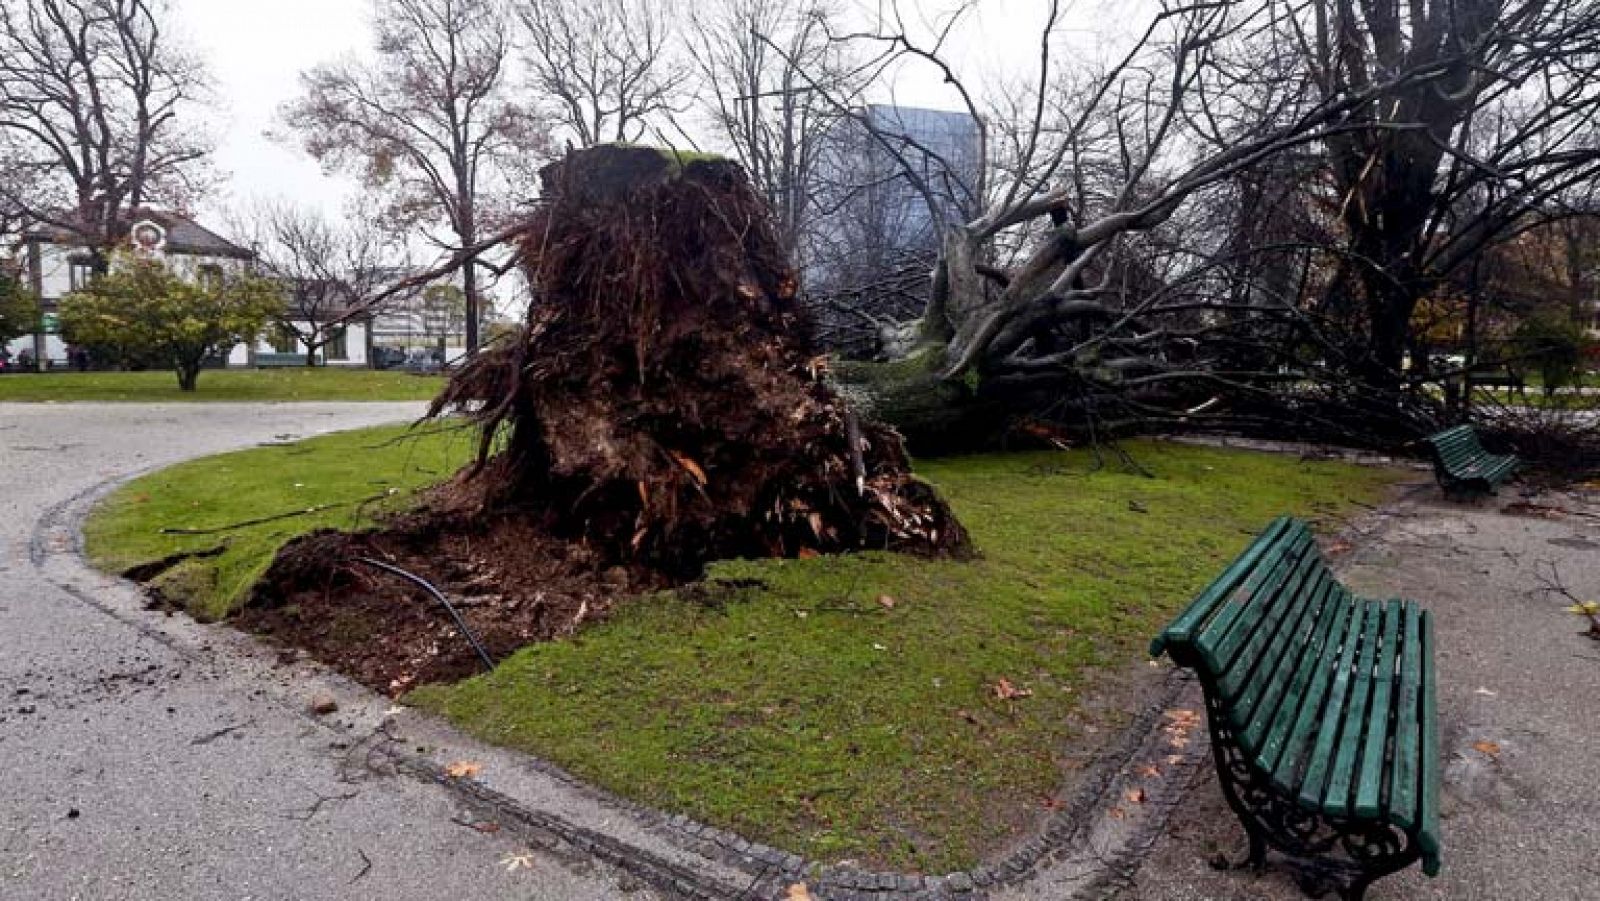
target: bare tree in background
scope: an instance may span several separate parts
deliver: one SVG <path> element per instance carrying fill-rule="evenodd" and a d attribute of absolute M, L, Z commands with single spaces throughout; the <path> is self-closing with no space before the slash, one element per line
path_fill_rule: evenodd
<path fill-rule="evenodd" d="M 1411 430 L 1426 417 L 1427 397 L 1394 398 L 1395 343 L 1388 335 L 1406 335 L 1406 301 L 1383 302 L 1388 323 L 1344 320 L 1353 331 L 1333 335 L 1291 295 L 1262 307 L 1268 289 L 1249 299 L 1250 314 L 1231 317 L 1228 295 L 1207 290 L 1227 256 L 1259 249 L 1228 244 L 1234 230 L 1181 211 L 1222 207 L 1271 161 L 1300 158 L 1285 174 L 1319 172 L 1303 158 L 1331 147 L 1343 162 L 1335 218 L 1368 220 L 1382 207 L 1387 230 L 1438 208 L 1437 223 L 1454 222 L 1471 201 L 1490 213 L 1438 251 L 1426 241 L 1442 233 L 1406 225 L 1358 251 L 1377 261 L 1390 234 L 1394 253 L 1449 258 L 1523 219 L 1540 201 L 1591 170 L 1594 103 L 1587 83 L 1600 20 L 1594 0 L 1528 1 L 1496 14 L 1483 4 L 1378 2 L 1359 5 L 1387 27 L 1410 14 L 1400 33 L 1376 29 L 1385 47 L 1413 31 L 1422 50 L 1360 62 L 1369 30 L 1345 2 L 1298 4 L 1267 0 L 1165 4 L 1127 50 L 1093 70 L 1058 53 L 1061 3 L 1045 6 L 1020 126 L 1000 141 L 986 134 L 992 176 L 981 215 L 960 220 L 941 213 L 932 184 L 919 185 L 943 231 L 933 286 L 919 322 L 923 346 L 944 383 L 973 381 L 990 402 L 1042 404 L 1080 416 L 1112 409 L 1137 418 L 1152 410 L 1138 399 L 1166 391 L 1187 423 L 1213 407 L 1207 396 L 1264 397 L 1275 379 L 1317 383 L 1305 365 L 1325 366 L 1332 408 L 1361 411 L 1362 427 Z M 972 116 L 981 120 L 986 107 L 947 57 L 943 41 L 972 11 L 966 4 L 931 28 L 914 33 L 891 1 L 877 29 L 833 37 L 874 57 L 923 66 L 944 78 Z M 1505 101 L 1503 120 L 1519 123 L 1489 143 L 1459 130 L 1492 95 Z M 1170 274 L 1158 280 L 1120 264 L 1136 248 L 1165 246 Z M 904 136 L 862 120 L 889 154 L 906 145 Z M 1342 293 L 1378 292 L 1377 282 L 1346 277 Z M 915 185 L 923 170 L 908 153 L 901 170 Z M 1183 220 L 1205 230 L 1175 235 L 1168 226 Z M 837 96 L 834 110 L 851 115 L 851 100 Z M 1359 63 L 1360 78 L 1331 74 Z M 1430 158 L 1450 162 L 1443 172 L 1427 166 Z M 1329 68 L 1312 62 L 1326 48 Z M 1277 190 L 1269 178 L 1254 190 Z"/>
<path fill-rule="evenodd" d="M 719 144 L 730 147 L 774 210 L 786 249 L 795 255 L 817 210 L 813 187 L 827 132 L 842 116 L 841 108 L 855 105 L 868 79 L 860 68 L 850 64 L 849 47 L 830 39 L 830 23 L 836 15 L 827 0 L 710 0 L 690 12 L 687 45 L 698 74 L 703 102 Z"/>
<path fill-rule="evenodd" d="M 494 269 L 482 256 L 484 234 L 512 203 L 516 176 L 545 151 L 546 135 L 537 117 L 515 98 L 508 66 L 512 53 L 506 6 L 499 0 L 375 0 L 376 58 L 370 65 L 348 60 L 321 65 L 303 74 L 304 96 L 285 107 L 284 117 L 308 151 L 326 166 L 356 172 L 370 186 L 386 191 L 390 201 L 387 217 L 396 228 L 443 225 L 446 235 L 434 240 L 460 264 L 467 307 L 466 340 L 468 354 L 477 350 L 484 305 L 479 274 Z"/>
<path fill-rule="evenodd" d="M 1369 325 L 1368 379 L 1379 384 L 1397 381 L 1412 334 L 1411 319 L 1420 301 L 1491 245 L 1562 211 L 1559 197 L 1600 177 L 1600 2 L 1588 0 L 1384 0 L 1361 4 L 1315 0 L 1308 11 L 1282 18 L 1284 40 L 1300 48 L 1312 83 L 1324 104 L 1341 104 L 1397 71 L 1431 69 L 1436 77 L 1391 91 L 1382 103 L 1362 103 L 1350 113 L 1354 127 L 1326 142 L 1326 162 L 1344 235 L 1339 275 L 1329 290 L 1357 305 Z"/>
<path fill-rule="evenodd" d="M 666 5 L 658 0 L 513 0 L 514 9 L 523 26 L 526 49 L 524 56 L 533 89 L 554 101 L 556 118 L 582 148 L 604 142 L 633 142 L 645 135 L 659 117 L 670 115 L 677 108 L 688 73 L 686 67 L 672 59 L 673 29 Z"/>
<path fill-rule="evenodd" d="M 306 349 L 306 366 L 317 366 L 318 354 L 356 322 L 370 319 L 403 300 L 405 295 L 388 291 L 391 285 L 411 273 L 403 245 L 389 230 L 379 228 L 370 215 L 353 215 L 348 224 L 335 223 L 317 210 L 284 202 L 265 202 L 249 210 L 233 228 L 240 235 L 249 237 L 256 252 L 261 273 L 281 283 L 285 306 L 275 323 Z"/>
<path fill-rule="evenodd" d="M 110 249 L 125 238 L 132 224 L 128 212 L 149 202 L 182 209 L 206 188 L 211 140 L 193 119 L 207 93 L 207 76 L 201 64 L 170 33 L 171 6 L 164 0 L 0 0 L 0 222 L 43 224 L 72 235 L 89 249 L 94 267 L 104 271 Z"/>

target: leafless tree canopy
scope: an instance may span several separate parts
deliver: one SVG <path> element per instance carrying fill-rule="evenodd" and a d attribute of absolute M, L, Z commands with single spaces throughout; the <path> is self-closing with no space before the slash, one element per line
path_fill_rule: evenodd
<path fill-rule="evenodd" d="M 1189 422 L 1266 397 L 1310 411 L 1312 399 L 1327 399 L 1375 428 L 1404 430 L 1431 416 L 1429 396 L 1414 389 L 1426 366 L 1403 372 L 1404 356 L 1421 351 L 1411 319 L 1419 303 L 1486 247 L 1564 209 L 1563 196 L 1600 174 L 1595 65 L 1600 58 L 1600 5 L 1591 0 L 1374 0 L 1238 0 L 1162 5 L 1143 32 L 1119 54 L 1094 67 L 1061 49 L 1062 3 L 1045 5 L 1031 80 L 990 101 L 945 52 L 946 38 L 975 12 L 965 4 L 930 28 L 910 28 L 896 3 L 887 3 L 876 27 L 845 34 L 829 28 L 829 41 L 883 65 L 918 66 L 945 80 L 981 128 L 987 166 L 978 215 L 952 218 L 907 151 L 908 138 L 862 115 L 855 100 L 799 67 L 801 85 L 860 123 L 925 196 L 943 231 L 929 294 L 916 321 L 932 369 L 951 382 L 976 378 L 979 393 L 1069 415 L 1178 416 Z M 768 52 L 798 63 L 781 38 L 764 39 Z"/>
<path fill-rule="evenodd" d="M 516 201 L 519 169 L 543 146 L 546 135 L 538 119 L 515 94 L 508 69 L 512 48 L 507 9 L 500 0 L 374 0 L 377 60 L 367 65 L 348 60 L 321 65 L 303 75 L 304 95 L 286 107 L 283 115 L 306 149 L 326 166 L 357 172 L 369 186 L 382 189 L 391 201 L 386 218 L 396 226 L 443 226 L 438 245 L 460 258 L 468 307 L 467 338 L 469 351 L 477 348 L 482 306 L 479 275 L 488 264 L 479 257 L 484 232 L 496 227 Z"/>
<path fill-rule="evenodd" d="M 314 209 L 279 201 L 259 203 L 235 224 L 236 234 L 249 237 L 257 253 L 261 273 L 281 283 L 285 304 L 277 326 L 290 332 L 306 350 L 307 365 L 315 365 L 317 354 L 354 322 L 369 318 L 405 301 L 410 292 L 392 292 L 387 289 L 411 275 L 403 244 L 390 230 L 379 228 L 372 215 L 351 215 L 346 223 L 335 223 Z"/>
<path fill-rule="evenodd" d="M 818 210 L 815 188 L 817 170 L 829 128 L 841 118 L 841 107 L 857 103 L 869 75 L 852 62 L 851 48 L 831 39 L 831 26 L 836 14 L 827 0 L 717 0 L 691 10 L 687 44 L 700 82 L 703 104 L 718 146 L 729 148 L 750 174 L 754 184 L 772 206 L 779 223 L 780 238 L 792 255 L 804 247 L 802 239 Z"/>
<path fill-rule="evenodd" d="M 515 0 L 514 9 L 524 29 L 525 61 L 533 90 L 554 107 L 556 118 L 580 148 L 604 142 L 636 142 L 678 108 L 688 72 L 672 55 L 674 30 L 665 5 L 655 0 Z"/>
<path fill-rule="evenodd" d="M 181 208 L 206 189 L 210 139 L 192 116 L 206 95 L 205 70 L 166 30 L 170 9 L 165 0 L 0 0 L 0 220 L 40 222 L 75 233 L 94 250 L 102 266 L 107 248 L 125 236 L 129 210 L 154 201 Z"/>

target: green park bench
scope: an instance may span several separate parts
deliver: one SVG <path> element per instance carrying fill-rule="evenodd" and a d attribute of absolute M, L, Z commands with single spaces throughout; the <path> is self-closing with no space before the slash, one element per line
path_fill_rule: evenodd
<path fill-rule="evenodd" d="M 1460 425 L 1429 436 L 1425 440 L 1429 447 L 1436 475 L 1441 486 L 1448 495 L 1475 492 L 1493 493 L 1500 483 L 1511 477 L 1520 466 L 1520 460 L 1513 455 L 1497 455 L 1488 453 L 1482 446 L 1474 429 L 1469 425 Z"/>
<path fill-rule="evenodd" d="M 305 367 L 306 357 L 304 353 L 265 353 L 259 352 L 254 355 L 253 365 L 258 368 L 279 368 L 300 366 Z"/>
<path fill-rule="evenodd" d="M 1328 568 L 1304 522 L 1280 516 L 1152 642 L 1151 652 L 1197 672 L 1203 689 L 1215 763 L 1224 796 L 1248 833 L 1250 866 L 1262 867 L 1268 845 L 1298 862 L 1304 889 L 1320 892 L 1331 884 L 1344 899 L 1361 899 L 1369 883 L 1421 860 L 1424 873 L 1433 877 L 1440 869 L 1439 811 L 1440 773 L 1431 616 L 1411 601 L 1360 599 L 1339 583 Z"/>

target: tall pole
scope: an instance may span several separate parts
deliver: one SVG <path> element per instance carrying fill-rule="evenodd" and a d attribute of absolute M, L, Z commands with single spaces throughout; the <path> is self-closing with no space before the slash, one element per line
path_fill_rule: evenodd
<path fill-rule="evenodd" d="M 41 240 L 36 236 L 28 245 L 30 288 L 38 304 L 36 326 L 33 336 L 34 352 L 34 364 L 36 371 L 44 371 L 46 364 L 46 302 L 43 289 Z"/>

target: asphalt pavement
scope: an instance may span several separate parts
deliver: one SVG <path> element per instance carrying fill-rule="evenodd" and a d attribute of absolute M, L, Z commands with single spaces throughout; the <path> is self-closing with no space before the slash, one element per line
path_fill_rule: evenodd
<path fill-rule="evenodd" d="M 383 701 L 327 676 L 273 666 L 250 641 L 227 629 L 145 611 L 128 585 L 87 572 L 73 551 L 75 521 L 98 487 L 141 470 L 262 441 L 415 418 L 420 404 L 267 404 L 263 405 L 0 404 L 0 898 L 9 899 L 525 899 L 547 901 L 666 898 L 622 870 L 558 847 L 546 851 L 463 802 L 462 793 L 398 769 L 386 749 L 415 741 Z M 441 755 L 470 753 L 508 780 L 537 778 L 485 749 L 447 748 L 442 743 L 403 750 Z M 344 707 L 333 715 L 314 717 L 305 706 L 312 687 L 337 691 Z M 571 814 L 603 823 L 612 814 L 590 805 Z"/>

